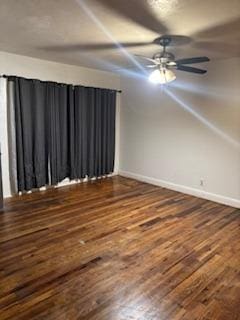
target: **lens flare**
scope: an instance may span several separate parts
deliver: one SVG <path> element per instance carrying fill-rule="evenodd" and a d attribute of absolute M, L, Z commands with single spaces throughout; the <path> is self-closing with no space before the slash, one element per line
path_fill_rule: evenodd
<path fill-rule="evenodd" d="M 124 47 L 119 44 L 119 43 L 107 29 L 103 24 L 94 14 L 89 8 L 84 0 L 76 0 L 77 3 L 81 8 L 89 17 L 104 34 L 111 40 L 122 53 L 125 57 L 126 57 L 136 66 L 145 74 L 147 74 L 146 70 L 143 67 Z"/>
<path fill-rule="evenodd" d="M 199 114 L 184 102 L 181 100 L 167 88 L 164 88 L 164 92 L 176 102 L 177 102 L 180 107 L 187 111 L 200 121 L 202 123 L 210 129 L 216 134 L 232 145 L 236 148 L 240 148 L 240 143 L 225 133 L 201 115 Z"/>

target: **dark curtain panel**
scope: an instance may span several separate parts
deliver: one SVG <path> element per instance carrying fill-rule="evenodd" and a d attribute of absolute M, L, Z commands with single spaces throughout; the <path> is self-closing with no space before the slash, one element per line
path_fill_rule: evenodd
<path fill-rule="evenodd" d="M 67 177 L 71 179 L 79 179 L 87 177 L 99 177 L 113 172 L 114 168 L 115 144 L 115 127 L 116 91 L 55 83 L 14 77 L 9 77 L 9 81 L 14 81 L 14 89 L 13 102 L 15 114 L 15 119 L 17 162 L 18 191 L 31 190 L 49 184 L 55 185 Z"/>
<path fill-rule="evenodd" d="M 86 88 L 80 86 L 76 86 L 74 92 L 75 103 L 74 104 L 75 108 L 74 109 L 74 138 L 72 141 L 75 156 L 74 161 L 75 175 L 74 177 L 79 179 L 84 178 L 88 175 L 87 166 L 88 168 L 88 160 L 89 162 L 87 151 L 87 133 L 88 135 L 87 128 L 88 128 L 87 119 L 88 109 L 87 92 Z"/>
<path fill-rule="evenodd" d="M 112 173 L 114 169 L 115 145 L 115 123 L 116 101 L 116 92 L 111 90 L 91 88 L 76 86 L 74 92 L 75 100 L 74 107 L 74 129 L 75 134 L 74 139 L 74 143 L 72 143 L 75 155 L 75 178 L 83 178 L 87 176 L 91 178 L 100 176 Z"/>
<path fill-rule="evenodd" d="M 72 117 L 75 116 L 71 114 L 74 107 L 73 92 L 73 86 L 61 84 L 53 83 L 46 83 L 47 92 L 47 96 L 46 103 L 47 107 L 46 120 L 48 124 L 48 139 L 50 162 L 50 166 L 51 184 L 56 184 L 61 181 L 65 178 L 71 176 L 71 159 L 72 155 L 71 150 L 71 133 Z"/>
<path fill-rule="evenodd" d="M 20 78 L 14 78 L 15 86 L 15 97 L 14 101 L 15 107 L 16 146 L 17 150 L 17 167 L 18 191 L 29 190 L 43 186 L 48 184 L 48 154 L 47 143 L 46 108 L 46 84 L 37 80 L 28 80 Z"/>
<path fill-rule="evenodd" d="M 88 111 L 87 115 L 88 133 L 87 132 L 88 140 L 88 147 L 87 151 L 88 165 L 88 170 L 87 172 L 89 177 L 96 177 L 108 174 L 114 171 L 115 142 L 115 123 L 116 101 L 116 92 L 110 90 L 90 88 L 87 88 L 87 99 Z"/>

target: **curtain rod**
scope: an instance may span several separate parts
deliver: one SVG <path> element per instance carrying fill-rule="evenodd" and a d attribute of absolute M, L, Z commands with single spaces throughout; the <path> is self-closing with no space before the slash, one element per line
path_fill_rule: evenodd
<path fill-rule="evenodd" d="M 28 80 L 34 80 L 42 82 L 53 82 L 58 84 L 62 84 L 76 86 L 81 86 L 87 88 L 99 89 L 108 90 L 112 90 L 117 92 L 118 93 L 122 93 L 122 90 L 113 89 L 105 88 L 95 87 L 80 85 L 67 84 L 54 81 L 42 80 L 30 78 L 20 77 L 22 76 L 11 75 L 7 75 L 3 74 L 5 75 L 0 75 L 0 78 L 2 78 L 17 77 L 22 78 Z"/>

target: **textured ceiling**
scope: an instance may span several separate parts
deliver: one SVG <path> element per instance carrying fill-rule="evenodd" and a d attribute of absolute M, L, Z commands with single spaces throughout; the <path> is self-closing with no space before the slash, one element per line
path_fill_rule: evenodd
<path fill-rule="evenodd" d="M 151 56 L 161 48 L 154 44 L 143 46 L 137 44 L 142 43 L 151 43 L 157 36 L 165 34 L 181 35 L 189 37 L 190 42 L 180 45 L 181 41 L 169 49 L 177 58 L 203 55 L 207 55 L 213 59 L 219 59 L 240 56 L 240 0 L 120 0 L 26 0 L 2 0 L 0 4 L 0 50 L 49 60 L 107 70 L 113 70 L 123 67 L 134 66 L 132 54 L 142 54 Z M 135 42 L 133 47 L 120 48 L 118 43 L 128 43 Z M 108 49 L 104 48 L 107 43 Z"/>

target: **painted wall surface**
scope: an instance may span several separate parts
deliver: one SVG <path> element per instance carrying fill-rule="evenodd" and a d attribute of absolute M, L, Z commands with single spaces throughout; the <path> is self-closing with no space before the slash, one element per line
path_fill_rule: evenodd
<path fill-rule="evenodd" d="M 123 78 L 121 84 L 123 92 L 122 97 L 120 120 L 121 125 L 120 144 L 120 173 L 181 191 L 193 194 L 221 202 L 238 206 L 240 206 L 240 58 L 229 59 L 212 61 L 205 65 L 208 70 L 206 75 L 197 75 L 176 71 L 177 79 L 167 86 L 160 87 L 149 83 L 146 79 L 134 78 Z"/>
<path fill-rule="evenodd" d="M 120 78 L 116 75 L 112 73 L 91 69 L 57 63 L 23 56 L 1 52 L 0 53 L 0 74 L 14 75 L 21 76 L 28 78 L 34 78 L 44 80 L 83 85 L 88 86 L 115 89 L 120 89 Z M 2 157 L 3 173 L 3 189 L 5 197 L 10 196 L 8 161 L 8 149 L 7 136 L 6 115 L 2 108 L 0 108 L 0 137 Z M 116 148 L 115 171 L 118 172 L 119 156 L 119 119 L 120 95 L 118 95 L 117 108 L 116 125 L 117 125 Z M 1 90 L 4 90 L 4 86 L 1 86 Z M 4 97 L 3 98 L 1 103 L 4 103 Z M 0 93 L 4 96 L 4 93 Z"/>

